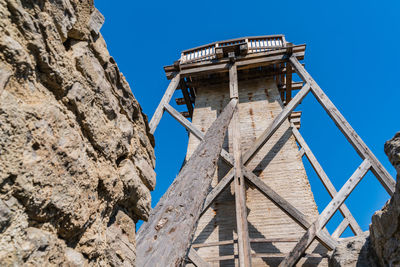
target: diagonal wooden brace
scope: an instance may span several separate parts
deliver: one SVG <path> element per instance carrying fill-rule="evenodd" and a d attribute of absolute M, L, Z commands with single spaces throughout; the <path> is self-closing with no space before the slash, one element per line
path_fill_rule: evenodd
<path fill-rule="evenodd" d="M 273 121 L 263 133 L 258 137 L 254 143 L 243 155 L 243 163 L 246 165 L 270 138 L 276 131 L 279 127 L 288 117 L 291 113 L 308 93 L 310 90 L 310 86 L 306 83 L 302 88 L 288 104 L 284 108 L 281 112 Z"/>
<path fill-rule="evenodd" d="M 371 167 L 369 160 L 365 159 L 339 191 L 323 211 L 315 222 L 309 227 L 307 231 L 292 250 L 285 258 L 280 264 L 279 267 L 288 267 L 294 266 L 315 238 L 317 234 L 328 222 L 332 217 L 337 210 L 344 202 L 350 194 L 355 188 Z"/>
<path fill-rule="evenodd" d="M 187 254 L 188 259 L 192 261 L 193 264 L 197 267 L 210 267 L 210 265 L 200 257 L 196 251 L 191 247 L 189 250 L 188 255 Z"/>
<path fill-rule="evenodd" d="M 321 166 L 309 147 L 296 127 L 291 123 L 292 132 L 296 140 L 304 152 L 321 181 L 331 197 L 333 198 L 337 193 L 336 189 Z M 363 233 L 363 232 L 355 219 L 352 215 L 350 211 L 344 203 L 339 209 L 344 218 L 347 218 L 346 222 L 347 221 L 354 234 L 359 235 Z"/>
<path fill-rule="evenodd" d="M 290 56 L 289 60 L 296 72 L 306 83 L 310 85 L 313 93 L 316 98 L 334 122 L 362 159 L 368 159 L 372 166 L 371 170 L 391 197 L 395 189 L 395 181 L 375 156 L 372 152 L 346 120 L 311 76 L 294 56 Z"/>
<path fill-rule="evenodd" d="M 301 226 L 305 229 L 308 229 L 311 225 L 306 216 L 300 211 L 296 208 L 267 185 L 258 177 L 252 172 L 243 166 L 242 171 L 247 180 L 257 188 L 267 197 L 272 201 L 287 214 L 293 219 Z M 318 240 L 329 250 L 333 250 L 337 246 L 337 242 L 325 231 L 320 231 L 317 236 Z"/>
<path fill-rule="evenodd" d="M 149 124 L 151 134 L 155 134 L 154 133 L 160 121 L 164 111 L 164 105 L 169 103 L 174 93 L 180 82 L 180 74 L 176 73 L 174 77 L 171 81 L 159 104 L 155 112 L 154 113 L 152 118 Z"/>
<path fill-rule="evenodd" d="M 189 159 L 186 165 L 182 169 L 177 177 L 158 203 L 156 207 L 149 216 L 149 220 L 143 224 L 138 233 L 137 238 L 137 266 L 173 266 L 180 265 L 183 261 L 189 248 L 200 213 L 215 171 L 218 157 L 222 148 L 224 137 L 237 104 L 237 99 L 232 99 L 220 115 L 209 128 L 203 140 L 196 149 L 193 156 Z"/>

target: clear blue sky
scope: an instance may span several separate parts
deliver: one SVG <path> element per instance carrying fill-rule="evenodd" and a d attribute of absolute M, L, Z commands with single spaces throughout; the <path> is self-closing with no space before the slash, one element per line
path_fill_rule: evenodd
<path fill-rule="evenodd" d="M 162 67 L 177 60 L 182 50 L 215 41 L 245 36 L 283 33 L 288 41 L 298 44 L 307 43 L 306 68 L 394 178 L 395 172 L 383 151 L 384 142 L 400 130 L 400 86 L 398 81 L 400 56 L 397 48 L 400 42 L 400 1 L 197 1 L 118 1 L 96 0 L 95 4 L 105 17 L 105 24 L 101 30 L 110 52 L 128 81 L 135 96 L 150 119 L 168 84 Z M 361 160 L 310 94 L 297 109 L 303 111 L 301 132 L 337 189 L 341 187 L 359 164 Z M 166 113 L 156 131 L 157 185 L 152 195 L 153 208 L 177 174 L 184 158 L 187 144 L 187 132 Z M 363 229 L 367 230 L 374 211 L 381 208 L 389 196 L 370 172 L 345 202 Z M 320 212 L 329 203 L 330 198 L 307 162 L 304 162 Z M 340 216 L 336 215 L 327 228 L 332 232 L 338 224 Z"/>

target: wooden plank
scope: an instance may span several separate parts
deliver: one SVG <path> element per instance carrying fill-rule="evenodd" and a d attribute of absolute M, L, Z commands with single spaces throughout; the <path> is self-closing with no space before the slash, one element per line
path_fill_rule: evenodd
<path fill-rule="evenodd" d="M 154 113 L 152 118 L 149 124 L 151 134 L 155 134 L 154 133 L 160 121 L 164 111 L 164 105 L 169 103 L 176 89 L 179 84 L 180 79 L 180 75 L 178 72 L 171 81 L 160 102 L 155 112 Z"/>
<path fill-rule="evenodd" d="M 270 243 L 289 242 L 297 242 L 300 240 L 297 238 L 250 238 L 250 243 Z M 232 239 L 234 240 L 228 240 L 213 242 L 204 243 L 192 244 L 192 247 L 195 248 L 209 247 L 227 245 L 231 245 L 235 243 L 237 243 L 237 239 Z"/>
<path fill-rule="evenodd" d="M 215 187 L 211 190 L 207 196 L 202 209 L 201 215 L 205 212 L 212 203 L 232 181 L 234 177 L 234 169 L 232 168 Z"/>
<path fill-rule="evenodd" d="M 238 98 L 238 83 L 237 68 L 235 64 L 233 63 L 232 63 L 229 68 L 229 78 L 230 94 L 230 98 Z"/>
<path fill-rule="evenodd" d="M 188 120 L 181 114 L 177 111 L 170 105 L 167 102 L 165 105 L 164 103 L 165 110 L 183 126 L 189 131 L 196 137 L 200 140 L 203 140 L 204 136 L 204 133 L 199 130 Z"/>
<path fill-rule="evenodd" d="M 283 258 L 288 255 L 284 253 L 253 253 L 251 256 L 254 258 Z M 236 259 L 238 257 L 235 255 L 223 255 L 225 256 L 211 257 L 205 258 L 210 262 L 220 261 Z M 304 257 L 308 259 L 321 259 L 328 258 L 328 255 L 323 255 L 315 253 L 310 253 L 312 254 L 305 254 Z"/>
<path fill-rule="evenodd" d="M 240 132 L 240 122 L 238 105 L 236 106 L 231 123 L 232 141 L 233 145 L 234 165 L 235 174 L 234 177 L 235 199 L 235 203 L 237 227 L 238 238 L 239 264 L 242 267 L 250 267 L 251 265 L 250 246 L 248 229 L 247 214 L 245 195 L 245 184 L 241 169 L 242 163 L 241 141 Z M 230 80 L 229 84 L 231 101 L 233 99 L 238 99 L 238 83 L 236 66 L 234 63 L 230 66 L 229 73 Z"/>
<path fill-rule="evenodd" d="M 284 108 L 281 112 L 274 120 L 266 130 L 258 137 L 254 143 L 243 155 L 243 160 L 244 164 L 247 164 L 261 148 L 269 139 L 276 131 L 283 122 L 287 119 L 290 114 L 297 106 L 308 93 L 310 90 L 310 86 L 306 83 L 300 91 L 296 95 L 290 103 L 284 107 Z"/>
<path fill-rule="evenodd" d="M 290 59 L 291 64 L 298 74 L 305 82 L 310 84 L 313 93 L 315 97 L 335 123 L 340 130 L 358 153 L 362 159 L 368 159 L 372 166 L 372 171 L 388 193 L 392 196 L 395 189 L 395 181 L 367 146 L 334 105 L 314 80 L 300 63 L 295 56 L 291 56 Z"/>
<path fill-rule="evenodd" d="M 197 267 L 209 267 L 210 265 L 200 257 L 196 251 L 191 247 L 189 250 L 188 257 L 188 259 L 192 261 L 193 264 Z"/>
<path fill-rule="evenodd" d="M 332 198 L 337 194 L 337 192 L 334 186 L 323 169 L 307 144 L 300 133 L 294 125 L 295 124 L 291 123 L 292 132 L 296 140 L 304 151 L 306 156 L 311 164 L 317 175 Z M 364 234 L 361 228 L 345 204 L 343 204 L 339 209 L 342 215 L 350 221 L 350 226 L 354 234 L 359 235 Z"/>
<path fill-rule="evenodd" d="M 292 97 L 292 69 L 291 64 L 288 63 L 286 69 L 287 67 L 286 80 L 286 104 L 290 102 Z"/>
<path fill-rule="evenodd" d="M 307 231 L 285 259 L 280 263 L 279 267 L 285 267 L 294 266 L 301 256 L 306 250 L 315 238 L 317 233 L 324 227 L 334 214 L 337 210 L 343 203 L 358 184 L 372 166 L 368 159 L 365 159 L 353 174 L 347 181 L 323 211 L 315 222 L 309 227 Z"/>
<path fill-rule="evenodd" d="M 254 173 L 250 171 L 245 167 L 242 167 L 242 171 L 244 175 L 248 180 L 252 184 L 257 188 L 268 198 L 273 202 L 280 208 L 289 216 L 297 222 L 301 226 L 305 229 L 308 229 L 311 225 L 306 216 L 287 201 L 283 198 L 271 188 L 267 185 L 258 177 Z M 330 250 L 334 249 L 338 243 L 330 237 L 326 232 L 321 231 L 318 236 L 318 240 L 325 246 Z"/>
<path fill-rule="evenodd" d="M 335 230 L 332 235 L 332 236 L 334 239 L 338 239 L 346 229 L 349 225 L 349 222 L 347 218 L 344 218 L 337 228 Z"/>
<path fill-rule="evenodd" d="M 303 157 L 305 153 L 305 151 L 302 147 L 299 152 L 301 157 Z"/>
<path fill-rule="evenodd" d="M 178 266 L 182 264 L 189 248 L 200 213 L 215 171 L 218 157 L 221 151 L 225 135 L 237 103 L 237 99 L 232 99 L 208 130 L 203 140 L 198 146 L 192 156 L 183 167 L 178 176 L 171 185 L 151 213 L 148 221 L 143 224 L 138 233 L 137 238 L 137 266 Z"/>
<path fill-rule="evenodd" d="M 292 86 L 292 91 L 295 90 L 300 90 L 303 86 L 303 82 L 292 82 L 291 88 Z M 284 83 L 279 89 L 279 91 L 286 91 L 286 86 Z M 292 73 L 294 72 L 293 70 Z"/>
<path fill-rule="evenodd" d="M 171 106 L 167 103 L 163 106 L 165 106 L 165 110 L 173 117 L 183 126 L 189 131 L 196 137 L 200 140 L 203 140 L 204 136 L 204 133 L 199 130 L 188 120 Z M 228 164 L 228 165 L 233 166 L 233 159 L 231 155 L 224 149 L 222 149 L 221 154 L 222 159 Z"/>
<path fill-rule="evenodd" d="M 185 103 L 187 107 L 189 114 L 189 115 L 192 119 L 193 113 L 193 107 L 192 102 L 189 95 L 188 88 L 186 83 L 183 78 L 183 80 L 181 82 L 181 89 L 183 96 L 185 100 Z"/>

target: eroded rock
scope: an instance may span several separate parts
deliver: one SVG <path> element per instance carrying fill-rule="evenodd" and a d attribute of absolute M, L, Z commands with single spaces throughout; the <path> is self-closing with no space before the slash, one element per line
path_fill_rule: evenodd
<path fill-rule="evenodd" d="M 375 213 L 372 218 L 372 224 L 370 225 L 371 241 L 372 246 L 379 260 L 379 263 L 383 266 L 400 266 L 400 183 L 399 179 L 400 169 L 400 131 L 393 138 L 385 143 L 385 151 L 390 161 L 397 170 L 397 180 L 395 192 L 391 199 L 387 202 L 383 208 Z"/>
<path fill-rule="evenodd" d="M 105 19 L 94 6 L 92 1 L 65 0 L 39 1 L 0 0 L 0 219 L 0 265 L 28 265 L 41 266 L 56 265 L 69 266 L 102 265 L 133 265 L 135 261 L 135 224 L 138 219 L 146 219 L 150 211 L 150 192 L 155 185 L 153 137 L 148 130 L 147 119 L 133 95 L 128 84 L 110 55 L 99 31 Z"/>

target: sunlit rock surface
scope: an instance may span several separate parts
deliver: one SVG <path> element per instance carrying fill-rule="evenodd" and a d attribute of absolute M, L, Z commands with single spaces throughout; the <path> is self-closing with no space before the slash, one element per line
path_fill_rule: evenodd
<path fill-rule="evenodd" d="M 135 265 L 135 222 L 139 219 L 146 219 L 150 211 L 150 192 L 155 186 L 153 139 L 148 130 L 147 119 L 133 95 L 128 84 L 107 50 L 105 43 L 99 31 L 105 19 L 94 6 L 92 1 L 64 0 L 38 1 L 0 0 L 0 266 L 32 264 L 36 266 L 61 265 L 74 266 L 97 265 Z"/>

